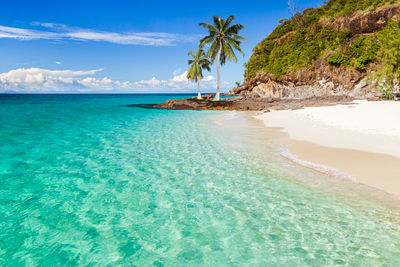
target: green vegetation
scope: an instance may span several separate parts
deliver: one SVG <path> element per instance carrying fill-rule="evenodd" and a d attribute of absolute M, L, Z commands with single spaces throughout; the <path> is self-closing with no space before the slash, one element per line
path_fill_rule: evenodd
<path fill-rule="evenodd" d="M 210 62 L 206 54 L 202 48 L 199 48 L 197 52 L 195 53 L 191 50 L 188 54 L 193 58 L 187 61 L 190 66 L 189 69 L 187 73 L 187 79 L 193 81 L 197 82 L 198 86 L 198 99 L 201 99 L 200 84 L 200 82 L 203 78 L 203 69 L 210 71 Z"/>
<path fill-rule="evenodd" d="M 325 60 L 326 64 L 334 66 L 342 66 L 356 69 L 361 72 L 366 72 L 371 63 L 385 58 L 382 51 L 387 51 L 384 40 L 389 40 L 389 34 L 384 35 L 385 30 L 367 36 L 352 36 L 351 31 L 337 31 L 331 26 L 337 17 L 360 11 L 373 10 L 390 4 L 399 3 L 399 0 L 329 0 L 327 4 L 317 8 L 309 8 L 300 13 L 295 13 L 291 19 L 283 19 L 273 32 L 253 49 L 253 55 L 245 66 L 245 80 L 255 77 L 260 72 L 268 72 L 277 77 L 305 68 L 314 69 L 313 63 L 317 60 Z M 394 40 L 386 44 L 392 47 L 396 44 Z M 391 67 L 387 67 L 384 71 L 389 71 Z M 399 51 L 399 45 L 396 50 Z"/>
<path fill-rule="evenodd" d="M 213 64 L 214 60 L 217 59 L 217 75 L 218 77 L 217 92 L 215 100 L 220 100 L 220 65 L 224 65 L 227 59 L 228 61 L 234 60 L 237 63 L 237 59 L 233 49 L 238 50 L 244 57 L 244 54 L 240 47 L 241 41 L 246 41 L 248 40 L 238 34 L 239 31 L 245 27 L 240 24 L 231 25 L 232 21 L 234 20 L 234 16 L 231 15 L 225 20 L 220 17 L 213 16 L 213 25 L 208 23 L 200 23 L 199 25 L 204 27 L 209 31 L 209 35 L 203 38 L 200 42 L 200 48 L 202 48 L 209 43 L 210 45 L 207 55 L 211 58 L 211 64 Z"/>
<path fill-rule="evenodd" d="M 377 42 L 377 36 L 374 34 L 367 37 L 365 36 L 360 37 L 354 40 L 353 44 L 350 45 L 343 48 L 342 47 L 338 50 L 328 57 L 326 62 L 331 65 L 338 66 L 343 66 L 352 67 L 360 71 L 366 71 L 366 67 L 369 63 L 374 61 L 376 58 L 376 54 L 379 50 L 379 46 Z"/>
<path fill-rule="evenodd" d="M 240 47 L 241 41 L 247 41 L 247 39 L 239 35 L 238 34 L 240 30 L 244 29 L 244 26 L 240 24 L 231 25 L 234 18 L 233 14 L 225 20 L 218 16 L 213 16 L 213 25 L 208 23 L 200 23 L 198 24 L 208 30 L 208 35 L 201 39 L 198 50 L 195 54 L 192 50 L 188 54 L 193 58 L 187 62 L 190 66 L 186 76 L 188 80 L 197 82 L 198 86 L 198 99 L 202 99 L 200 89 L 200 82 L 203 77 L 202 69 L 210 71 L 210 67 L 217 58 L 217 72 L 218 76 L 217 91 L 215 98 L 215 100 L 220 100 L 220 66 L 225 64 L 227 60 L 237 62 L 237 58 L 234 52 L 234 49 L 240 52 L 244 57 L 244 54 Z M 206 45 L 210 45 L 207 54 L 203 51 Z M 240 82 L 236 82 L 236 86 L 240 86 Z"/>
<path fill-rule="evenodd" d="M 274 40 L 266 39 L 254 49 L 254 54 L 247 65 L 247 69 L 246 76 L 252 78 L 258 71 L 269 72 L 273 74 L 277 77 L 290 72 L 293 70 L 300 69 L 308 66 L 315 60 L 319 58 L 323 51 L 336 49 L 335 48 L 339 45 L 347 42 L 351 35 L 347 32 L 337 32 L 328 26 L 323 26 L 320 24 L 314 24 L 310 27 L 306 28 L 302 28 L 296 31 L 289 33 L 288 39 L 284 41 L 281 45 Z"/>
<path fill-rule="evenodd" d="M 400 80 L 400 32 L 399 21 L 392 19 L 385 28 L 385 29 L 378 34 L 378 42 L 380 49 L 377 54 L 378 62 L 369 76 L 371 83 L 382 93 L 384 97 L 390 99 L 395 96 L 394 91 L 395 86 L 399 86 Z"/>
<path fill-rule="evenodd" d="M 374 10 L 380 7 L 387 5 L 398 3 L 398 0 L 340 0 L 336 1 L 329 1 L 324 8 L 327 14 L 334 17 L 336 16 L 345 15 L 352 13 L 358 10 Z"/>

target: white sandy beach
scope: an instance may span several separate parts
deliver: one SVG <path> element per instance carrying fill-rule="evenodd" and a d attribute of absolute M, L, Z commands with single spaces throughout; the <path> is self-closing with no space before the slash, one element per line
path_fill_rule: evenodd
<path fill-rule="evenodd" d="M 323 107 L 309 107 L 298 110 L 273 111 L 254 116 L 262 120 L 267 127 L 278 127 L 289 135 L 291 141 L 287 143 L 289 151 L 294 155 L 291 159 L 298 162 L 302 161 L 314 163 L 318 166 L 330 166 L 349 175 L 359 182 L 400 196 L 400 102 L 388 101 L 369 102 L 365 101 L 356 101 L 349 105 L 339 105 Z"/>

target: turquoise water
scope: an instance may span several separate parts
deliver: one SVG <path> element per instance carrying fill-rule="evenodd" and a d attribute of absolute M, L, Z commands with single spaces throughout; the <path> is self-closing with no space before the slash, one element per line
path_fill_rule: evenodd
<path fill-rule="evenodd" d="M 221 126 L 214 121 L 224 113 L 201 111 L 174 111 L 125 107 L 120 105 L 161 102 L 172 96 L 152 95 L 0 95 L 0 265 L 11 266 L 117 265 L 122 266 L 369 266 L 400 266 L 400 213 L 395 209 L 358 197 L 356 193 L 337 192 L 309 186 L 302 179 L 320 181 L 328 178 L 309 170 L 294 166 L 272 153 L 260 153 L 249 140 L 250 132 Z"/>

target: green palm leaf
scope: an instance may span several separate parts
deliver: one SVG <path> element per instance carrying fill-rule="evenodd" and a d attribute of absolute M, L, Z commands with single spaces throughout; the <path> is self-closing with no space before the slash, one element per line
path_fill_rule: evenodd
<path fill-rule="evenodd" d="M 198 51 L 195 54 L 192 50 L 187 54 L 193 58 L 187 61 L 190 66 L 186 76 L 188 80 L 198 83 L 198 98 L 201 99 L 200 90 L 200 82 L 203 78 L 203 69 L 210 71 L 210 62 L 208 57 L 202 47 L 199 47 Z"/>
<path fill-rule="evenodd" d="M 237 24 L 231 25 L 234 19 L 233 14 L 225 20 L 218 16 L 212 16 L 213 25 L 208 23 L 199 23 L 199 25 L 207 29 L 209 34 L 200 40 L 200 49 L 207 45 L 211 45 L 208 50 L 207 55 L 211 60 L 212 65 L 217 58 L 217 65 L 218 79 L 216 100 L 219 100 L 220 90 L 220 67 L 226 63 L 226 60 L 233 61 L 237 62 L 237 58 L 234 52 L 235 49 L 240 52 L 244 57 L 244 53 L 240 47 L 241 41 L 247 41 L 247 39 L 237 34 L 239 31 L 245 28 L 242 24 Z"/>

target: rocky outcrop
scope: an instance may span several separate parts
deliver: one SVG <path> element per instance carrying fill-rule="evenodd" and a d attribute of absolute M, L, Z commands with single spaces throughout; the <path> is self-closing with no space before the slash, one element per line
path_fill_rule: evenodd
<path fill-rule="evenodd" d="M 353 35 L 360 34 L 372 33 L 381 30 L 393 17 L 398 17 L 400 10 L 400 4 L 390 6 L 378 10 L 365 12 L 352 16 L 339 17 L 332 22 L 326 23 L 331 26 L 337 31 L 342 30 L 347 30 L 351 31 Z"/>
<path fill-rule="evenodd" d="M 280 45 L 281 45 L 286 41 L 292 36 L 295 34 L 295 31 L 291 32 L 290 32 L 285 35 L 282 37 L 275 39 L 276 42 Z"/>
<path fill-rule="evenodd" d="M 265 111 L 267 112 L 271 109 L 277 110 L 290 109 L 298 109 L 311 106 L 321 106 L 350 103 L 354 98 L 343 96 L 311 97 L 313 98 L 299 99 L 287 99 L 265 98 L 248 98 L 239 96 L 239 97 L 226 98 L 220 101 L 214 101 L 211 99 L 206 99 L 198 100 L 197 98 L 185 99 L 172 99 L 157 105 L 129 105 L 124 107 L 160 108 L 163 109 L 192 110 L 227 110 L 250 111 Z"/>
<path fill-rule="evenodd" d="M 215 101 L 211 99 L 205 99 L 199 100 L 196 98 L 192 98 L 190 99 L 170 99 L 163 103 L 158 105 L 154 105 L 155 108 L 169 109 L 188 110 L 240 110 L 244 111 L 249 110 L 264 110 L 268 109 L 268 101 L 243 101 L 243 99 L 226 99 L 219 101 Z"/>
<path fill-rule="evenodd" d="M 371 98 L 381 94 L 369 85 L 368 86 L 366 72 L 361 72 L 349 67 L 340 67 L 330 66 L 325 63 L 329 53 L 312 63 L 312 69 L 305 68 L 282 76 L 277 79 L 268 73 L 260 73 L 254 78 L 245 81 L 243 86 L 232 89 L 231 94 L 240 95 L 246 98 L 269 98 L 292 99 L 301 99 L 313 97 L 336 96 L 346 96 L 358 98 Z M 320 19 L 320 23 L 333 27 L 336 31 L 345 30 L 351 31 L 353 39 L 362 35 L 367 35 L 378 31 L 385 27 L 390 20 L 400 16 L 400 4 L 396 4 L 371 11 L 357 12 L 353 14 L 337 18 L 333 21 L 325 19 Z M 294 32 L 290 32 L 280 38 L 274 40 L 281 45 L 292 36 Z"/>
<path fill-rule="evenodd" d="M 313 97 L 334 96 L 346 96 L 358 98 L 367 98 L 375 96 L 378 93 L 366 83 L 366 74 L 349 68 L 328 66 L 324 64 L 324 59 L 315 62 L 315 70 L 305 69 L 286 75 L 281 76 L 278 80 L 268 73 L 261 74 L 250 80 L 245 82 L 243 86 L 232 89 L 231 93 L 237 95 L 241 95 L 247 98 L 269 98 L 292 99 L 300 99 Z"/>

